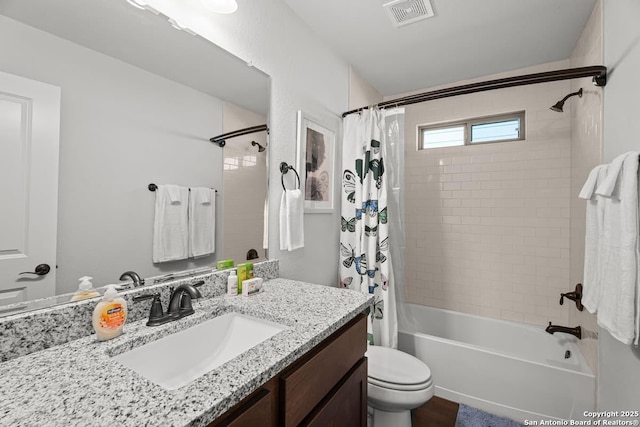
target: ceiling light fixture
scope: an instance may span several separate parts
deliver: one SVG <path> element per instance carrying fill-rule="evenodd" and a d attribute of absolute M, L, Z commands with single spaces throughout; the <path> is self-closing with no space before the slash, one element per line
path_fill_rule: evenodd
<path fill-rule="evenodd" d="M 217 13 L 228 14 L 232 13 L 236 11 L 238 7 L 236 0 L 201 0 L 204 7 L 213 12 Z"/>

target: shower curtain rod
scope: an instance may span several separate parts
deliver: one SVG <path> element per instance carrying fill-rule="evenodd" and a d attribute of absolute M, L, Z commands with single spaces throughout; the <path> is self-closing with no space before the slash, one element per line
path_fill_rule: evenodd
<path fill-rule="evenodd" d="M 381 107 L 395 107 L 419 103 L 442 98 L 479 92 L 525 85 L 571 79 L 589 77 L 593 77 L 593 84 L 600 87 L 606 86 L 607 68 L 604 66 L 589 66 L 551 71 L 504 78 L 468 84 L 421 93 L 378 103 L 374 106 Z M 343 118 L 351 114 L 370 108 L 367 106 L 348 111 L 342 114 Z"/>
<path fill-rule="evenodd" d="M 260 125 L 246 128 L 226 133 L 210 138 L 210 142 L 217 143 L 220 147 L 224 147 L 226 144 L 226 139 L 233 138 L 249 134 L 263 131 L 269 132 L 269 127 L 265 123 L 264 125 Z"/>

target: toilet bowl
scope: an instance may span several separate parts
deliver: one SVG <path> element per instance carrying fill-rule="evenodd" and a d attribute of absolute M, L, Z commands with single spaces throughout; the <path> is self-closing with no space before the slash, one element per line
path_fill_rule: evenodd
<path fill-rule="evenodd" d="M 368 404 L 373 411 L 373 422 L 372 427 L 411 427 L 411 410 L 427 402 L 434 395 L 434 388 L 431 378 L 431 372 L 428 366 L 418 359 L 408 354 L 394 349 L 377 346 L 369 346 L 366 355 L 368 359 Z"/>

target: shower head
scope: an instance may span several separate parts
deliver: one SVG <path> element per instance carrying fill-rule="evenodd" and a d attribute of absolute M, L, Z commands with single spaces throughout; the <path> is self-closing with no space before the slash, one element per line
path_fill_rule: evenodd
<path fill-rule="evenodd" d="M 266 148 L 260 144 L 255 141 L 252 141 L 251 144 L 253 146 L 257 146 L 259 152 L 264 152 Z"/>
<path fill-rule="evenodd" d="M 571 97 L 577 95 L 582 98 L 583 91 L 581 87 L 577 92 L 571 93 L 563 98 L 563 99 L 559 101 L 551 107 L 549 108 L 552 110 L 558 112 L 563 112 L 563 107 L 566 100 Z"/>

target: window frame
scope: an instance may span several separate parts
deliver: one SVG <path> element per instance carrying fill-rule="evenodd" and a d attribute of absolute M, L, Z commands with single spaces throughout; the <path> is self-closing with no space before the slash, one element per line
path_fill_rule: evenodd
<path fill-rule="evenodd" d="M 442 122 L 418 126 L 418 150 L 424 150 L 450 148 L 488 144 L 518 141 L 522 141 L 526 139 L 525 110 L 513 112 L 484 116 L 448 122 Z M 494 140 L 475 142 L 471 141 L 472 130 L 473 126 L 480 124 L 487 124 L 508 121 L 519 120 L 519 137 L 515 138 Z M 454 127 L 464 127 L 464 144 L 460 145 L 453 145 L 442 147 L 424 147 L 424 130 L 434 130 Z"/>

